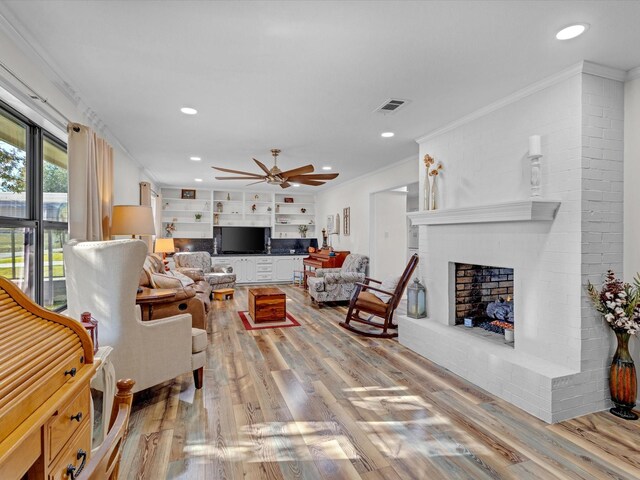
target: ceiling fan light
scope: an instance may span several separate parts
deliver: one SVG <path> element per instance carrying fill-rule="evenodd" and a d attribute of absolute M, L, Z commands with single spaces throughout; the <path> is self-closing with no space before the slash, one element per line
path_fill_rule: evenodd
<path fill-rule="evenodd" d="M 194 178 L 195 182 L 201 182 L 204 180 L 201 178 L 195 178 L 195 180 Z"/>
<path fill-rule="evenodd" d="M 195 108 L 191 107 L 183 107 L 179 110 L 184 114 L 189 115 L 196 115 L 198 112 Z"/>
<path fill-rule="evenodd" d="M 328 171 L 332 170 L 332 167 L 330 166 L 324 166 L 323 165 L 322 170 Z"/>
<path fill-rule="evenodd" d="M 386 138 L 390 138 L 394 136 L 395 135 L 394 132 L 383 132 L 382 134 L 381 132 L 381 137 Z"/>
<path fill-rule="evenodd" d="M 300 187 L 300 184 L 298 183 L 292 183 L 290 184 L 294 187 Z"/>
<path fill-rule="evenodd" d="M 190 160 L 195 161 L 201 161 L 201 157 L 196 156 L 192 156 L 191 155 Z"/>

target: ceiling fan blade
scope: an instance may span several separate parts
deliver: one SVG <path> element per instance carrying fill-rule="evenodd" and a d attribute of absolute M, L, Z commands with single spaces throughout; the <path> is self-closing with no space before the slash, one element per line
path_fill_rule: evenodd
<path fill-rule="evenodd" d="M 253 157 L 254 162 L 268 175 L 270 174 L 270 170 L 261 162 L 254 158 Z"/>
<path fill-rule="evenodd" d="M 287 177 L 289 181 L 296 182 L 301 179 L 318 180 L 331 180 L 336 178 L 340 174 L 336 173 L 332 173 L 330 174 L 315 174 L 301 175 L 291 176 Z"/>
<path fill-rule="evenodd" d="M 253 176 L 233 176 L 231 177 L 215 177 L 215 179 L 220 180 L 253 180 L 258 178 L 262 178 L 262 176 L 257 176 L 259 177 Z M 259 182 L 265 181 L 264 179 Z"/>
<path fill-rule="evenodd" d="M 266 182 L 266 179 L 264 179 L 262 180 L 248 184 L 245 186 L 249 186 L 261 183 Z"/>
<path fill-rule="evenodd" d="M 290 170 L 286 171 L 280 173 L 280 176 L 284 178 L 288 178 L 294 176 L 311 173 L 315 170 L 314 169 L 313 165 L 307 165 L 305 166 Z"/>
<path fill-rule="evenodd" d="M 260 178 L 263 176 L 258 174 L 248 172 L 235 170 L 219 167 L 211 167 L 211 168 L 228 173 L 235 173 L 249 176 L 253 178 Z"/>
<path fill-rule="evenodd" d="M 325 184 L 326 183 L 322 181 L 312 180 L 305 179 L 304 177 L 299 177 L 297 178 L 299 179 L 294 182 L 296 183 L 313 186 L 320 186 Z"/>
<path fill-rule="evenodd" d="M 284 188 L 288 188 L 292 185 L 291 184 L 287 182 L 284 182 L 280 184 L 280 187 L 284 189 Z"/>

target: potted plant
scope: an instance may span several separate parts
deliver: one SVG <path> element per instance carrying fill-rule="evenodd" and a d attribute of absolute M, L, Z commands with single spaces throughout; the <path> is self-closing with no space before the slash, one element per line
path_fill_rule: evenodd
<path fill-rule="evenodd" d="M 196 222 L 200 222 L 202 217 L 202 213 L 195 213 L 194 216 L 195 216 L 195 220 Z"/>
<path fill-rule="evenodd" d="M 637 275 L 633 286 L 616 278 L 613 271 L 608 270 L 603 287 L 599 290 L 589 282 L 587 287 L 588 293 L 596 309 L 615 333 L 617 341 L 617 348 L 611 364 L 609 384 L 612 402 L 616 405 L 609 411 L 613 414 L 624 419 L 635 420 L 639 417 L 631 410 L 635 407 L 637 392 L 637 382 L 634 362 L 629 352 L 628 345 L 630 336 L 636 334 L 640 328 L 640 275 Z"/>
<path fill-rule="evenodd" d="M 299 224 L 298 229 L 302 238 L 306 238 L 306 235 L 308 230 L 308 226 L 306 225 L 300 225 Z"/>

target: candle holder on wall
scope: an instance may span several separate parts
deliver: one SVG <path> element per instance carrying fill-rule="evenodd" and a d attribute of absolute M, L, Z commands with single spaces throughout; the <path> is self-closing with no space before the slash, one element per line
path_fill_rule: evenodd
<path fill-rule="evenodd" d="M 530 177 L 531 197 L 540 197 L 541 171 L 541 165 L 540 160 L 542 156 L 541 151 L 541 139 L 539 135 L 533 135 L 529 137 L 529 152 L 528 157 L 530 161 L 530 169 L 531 167 Z"/>

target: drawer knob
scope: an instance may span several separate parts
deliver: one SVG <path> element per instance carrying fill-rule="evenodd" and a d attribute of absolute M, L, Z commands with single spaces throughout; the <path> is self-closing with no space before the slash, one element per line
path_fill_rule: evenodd
<path fill-rule="evenodd" d="M 82 418 L 83 417 L 82 412 L 79 412 L 75 415 L 70 416 L 70 420 L 72 421 L 75 420 L 79 423 L 81 422 Z"/>
<path fill-rule="evenodd" d="M 67 467 L 66 472 L 67 477 L 71 480 L 75 480 L 75 479 L 82 471 L 84 469 L 87 457 L 87 453 L 83 449 L 79 449 L 76 458 L 81 461 L 80 466 L 76 467 L 70 463 Z"/>
<path fill-rule="evenodd" d="M 64 373 L 65 376 L 68 375 L 72 376 L 70 377 L 75 377 L 77 371 L 75 367 L 74 367 L 69 370 L 66 370 Z"/>

